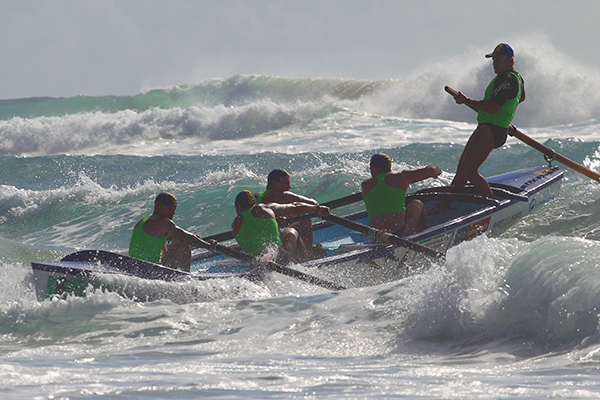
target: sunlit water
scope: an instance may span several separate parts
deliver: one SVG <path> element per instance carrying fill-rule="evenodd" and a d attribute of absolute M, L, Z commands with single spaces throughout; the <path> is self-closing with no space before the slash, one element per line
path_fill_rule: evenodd
<path fill-rule="evenodd" d="M 448 84 L 476 99 L 492 76 L 491 66 L 484 59 L 480 64 L 453 69 L 432 68 L 413 80 L 373 82 L 245 76 L 157 90 L 126 98 L 30 99 L 0 102 L 0 366 L 1 398 L 109 398 L 114 399 L 249 398 L 595 398 L 599 392 L 600 334 L 598 327 L 600 304 L 600 184 L 572 171 L 567 171 L 559 198 L 495 237 L 482 236 L 449 250 L 446 262 L 412 277 L 382 285 L 334 293 L 275 273 L 261 283 L 239 278 L 191 283 L 149 282 L 129 277 L 113 277 L 173 295 L 174 300 L 135 302 L 112 293 L 90 291 L 87 296 L 37 301 L 33 292 L 31 261 L 58 259 L 76 249 L 126 250 L 133 224 L 149 213 L 156 192 L 168 190 L 180 199 L 175 221 L 186 229 L 206 236 L 228 230 L 234 217 L 233 200 L 240 189 L 261 190 L 271 168 L 286 168 L 292 175 L 293 190 L 323 202 L 358 192 L 372 154 L 383 149 L 394 160 L 394 170 L 434 164 L 444 169 L 440 183 L 449 184 L 465 142 L 474 128 L 474 113 L 453 103 L 442 87 Z M 598 75 L 567 63 L 544 65 L 531 42 L 517 69 L 525 76 L 528 99 L 519 109 L 514 123 L 528 135 L 588 168 L 599 171 Z M 541 154 L 510 137 L 506 146 L 494 151 L 480 171 L 487 176 L 545 163 Z M 335 212 L 350 212 L 361 208 L 356 204 Z M 427 185 L 427 181 L 413 185 L 414 190 Z"/>

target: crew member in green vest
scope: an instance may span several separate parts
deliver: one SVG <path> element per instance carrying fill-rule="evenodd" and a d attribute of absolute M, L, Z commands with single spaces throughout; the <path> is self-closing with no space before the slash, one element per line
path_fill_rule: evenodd
<path fill-rule="evenodd" d="M 493 149 L 501 147 L 506 141 L 510 126 L 518 104 L 525 100 L 524 80 L 514 69 L 514 51 L 507 43 L 499 43 L 493 51 L 485 56 L 493 59 L 493 66 L 496 76 L 489 84 L 485 92 L 483 100 L 474 100 L 466 97 L 461 91 L 455 99 L 457 104 L 465 104 L 478 111 L 478 126 L 470 138 L 460 158 L 455 176 L 452 182 L 452 186 L 465 186 L 467 182 L 471 182 L 478 192 L 488 197 L 494 197 L 490 187 L 486 179 L 479 173 L 478 169 L 487 158 Z"/>
<path fill-rule="evenodd" d="M 186 272 L 190 272 L 191 254 L 192 247 L 202 247 L 208 243 L 212 244 L 215 241 L 205 242 L 200 236 L 190 233 L 179 227 L 172 221 L 177 205 L 177 199 L 171 193 L 163 192 L 155 198 L 153 214 L 139 221 L 134 228 L 129 247 L 129 256 L 164 265 L 175 269 L 179 268 Z"/>
<path fill-rule="evenodd" d="M 265 190 L 259 193 L 255 193 L 257 203 L 268 203 L 288 204 L 298 202 L 315 205 L 320 205 L 316 200 L 291 192 L 291 178 L 289 173 L 283 169 L 274 169 L 269 174 L 267 178 L 267 185 Z M 315 246 L 313 246 L 314 237 L 313 236 L 312 222 L 309 220 L 299 221 L 293 224 L 293 228 L 297 230 L 307 252 L 311 259 L 322 257 L 326 252 L 319 243 Z"/>
<path fill-rule="evenodd" d="M 288 217 L 294 215 L 317 212 L 320 216 L 330 211 L 328 207 L 300 202 L 286 204 L 272 203 L 256 203 L 254 196 L 250 191 L 244 190 L 237 195 L 235 201 L 235 207 L 237 215 L 232 224 L 232 229 L 237 242 L 244 251 L 253 255 L 270 256 L 282 263 L 288 253 L 294 261 L 301 262 L 306 261 L 308 257 L 304 244 L 299 238 L 298 231 L 292 227 L 285 227 L 280 231 L 278 224 L 277 217 Z M 282 253 L 281 249 L 287 251 Z"/>
<path fill-rule="evenodd" d="M 362 193 L 371 226 L 383 230 L 393 233 L 399 236 L 407 236 L 428 228 L 428 216 L 423 203 L 418 199 L 413 200 L 406 206 L 405 201 L 406 192 L 411 183 L 430 178 L 436 178 L 442 173 L 441 169 L 436 166 L 429 166 L 414 170 L 404 170 L 400 172 L 391 172 L 392 163 L 390 157 L 382 153 L 377 153 L 370 159 L 370 171 L 372 178 L 365 180 L 362 184 Z"/>

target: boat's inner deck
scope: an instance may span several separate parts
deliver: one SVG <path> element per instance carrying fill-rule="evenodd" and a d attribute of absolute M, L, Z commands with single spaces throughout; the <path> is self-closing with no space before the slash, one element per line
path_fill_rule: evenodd
<path fill-rule="evenodd" d="M 320 243 L 327 252 L 327 256 L 331 256 L 340 253 L 348 251 L 354 244 L 371 242 L 370 236 L 352 231 L 346 228 L 335 225 L 328 222 L 321 221 L 314 224 L 314 243 Z M 232 272 L 248 269 L 245 263 L 222 256 L 216 256 L 192 263 L 191 272 L 215 273 Z M 443 214 L 438 214 L 429 216 L 429 226 L 435 226 L 486 207 L 489 204 L 482 204 L 456 201 L 451 203 L 450 212 Z M 365 211 L 349 215 L 348 218 L 368 226 L 369 222 Z M 426 210 L 436 205 L 438 201 L 424 201 Z M 232 240 L 231 245 L 236 244 Z"/>

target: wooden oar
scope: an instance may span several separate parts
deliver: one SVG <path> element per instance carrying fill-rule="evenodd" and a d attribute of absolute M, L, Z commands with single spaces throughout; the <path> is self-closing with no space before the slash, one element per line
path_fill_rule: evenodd
<path fill-rule="evenodd" d="M 205 241 L 201 241 L 202 247 L 206 248 L 230 257 L 249 263 L 250 265 L 261 266 L 271 271 L 277 272 L 303 281 L 323 287 L 327 289 L 338 291 L 347 289 L 345 287 L 301 272 L 284 266 L 272 261 L 265 263 L 259 259 L 259 258 L 244 252 L 219 244 L 213 246 L 209 243 Z"/>
<path fill-rule="evenodd" d="M 513 125 L 509 129 L 509 134 L 524 142 L 528 145 L 544 154 L 552 160 L 554 160 L 590 178 L 600 182 L 600 174 L 597 173 L 565 157 L 560 154 L 529 137 L 520 131 Z M 458 92 L 446 85 L 445 90 L 455 98 L 458 96 Z M 467 106 L 477 112 L 477 109 L 467 104 Z"/>
<path fill-rule="evenodd" d="M 322 205 L 327 206 L 331 209 L 337 208 L 346 205 L 354 203 L 362 200 L 362 193 L 358 192 L 341 198 L 322 203 Z M 229 231 L 205 237 L 204 239 L 209 240 L 211 239 L 219 242 L 234 239 L 233 231 Z M 296 222 L 294 218 L 289 218 L 288 221 L 289 223 Z"/>
<path fill-rule="evenodd" d="M 436 259 L 445 259 L 445 254 L 443 253 L 428 247 L 408 240 L 387 232 L 353 221 L 331 214 L 324 214 L 321 218 L 330 222 L 364 234 L 368 235 L 376 241 L 382 243 L 388 242 L 392 244 L 406 248 L 423 254 Z"/>

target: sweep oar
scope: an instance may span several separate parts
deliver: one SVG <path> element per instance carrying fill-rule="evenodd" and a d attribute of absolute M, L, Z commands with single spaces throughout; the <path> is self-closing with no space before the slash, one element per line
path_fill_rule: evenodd
<path fill-rule="evenodd" d="M 560 154 L 529 137 L 520 131 L 513 125 L 509 129 L 509 134 L 524 142 L 528 145 L 544 154 L 548 157 L 590 178 L 600 182 L 600 174 L 597 173 L 565 157 Z M 455 98 L 458 96 L 458 92 L 446 85 L 445 90 Z M 479 111 L 477 109 L 467 104 L 467 106 L 475 111 Z"/>
<path fill-rule="evenodd" d="M 284 266 L 272 261 L 264 262 L 257 257 L 241 251 L 219 244 L 212 245 L 206 241 L 202 240 L 199 244 L 203 247 L 233 258 L 249 263 L 251 265 L 259 265 L 271 271 L 280 273 L 291 277 L 335 291 L 345 290 L 346 288 L 342 286 L 301 272 Z"/>
<path fill-rule="evenodd" d="M 340 207 L 357 202 L 362 200 L 362 193 L 358 192 L 344 197 L 326 202 L 320 205 L 326 206 L 332 209 Z M 203 238 L 209 240 L 215 240 L 218 242 L 234 239 L 233 231 L 229 231 L 209 236 Z M 295 222 L 294 218 L 288 218 L 289 223 Z"/>
<path fill-rule="evenodd" d="M 321 218 L 337 225 L 368 235 L 376 241 L 379 242 L 384 243 L 388 242 L 397 246 L 403 247 L 416 252 L 438 259 L 445 259 L 445 254 L 429 247 L 413 242 L 395 235 L 366 225 L 344 218 L 331 214 L 324 214 Z"/>

